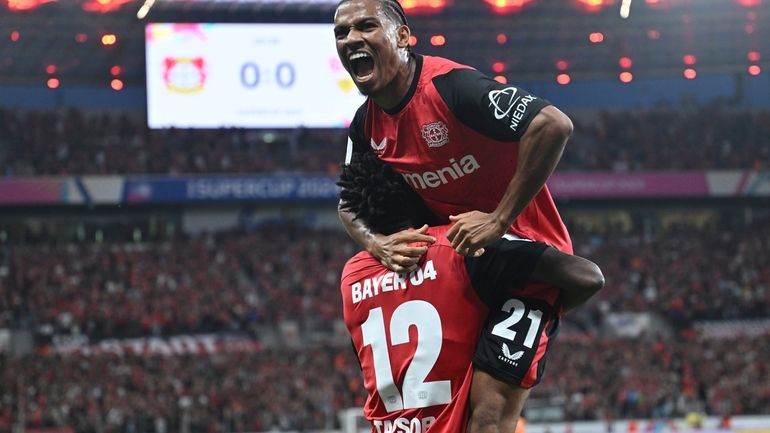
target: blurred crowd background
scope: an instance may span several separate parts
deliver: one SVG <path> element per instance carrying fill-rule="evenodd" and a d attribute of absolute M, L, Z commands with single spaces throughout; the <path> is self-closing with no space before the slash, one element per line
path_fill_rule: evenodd
<path fill-rule="evenodd" d="M 297 223 L 271 223 L 251 229 L 192 235 L 173 234 L 135 242 L 135 230 L 105 231 L 103 241 L 54 238 L 43 233 L 17 233 L 0 247 L 1 327 L 30 328 L 40 349 L 24 357 L 3 359 L 0 428 L 9 427 L 13 409 L 24 404 L 28 424 L 35 427 L 76 426 L 77 431 L 177 431 L 181 422 L 194 431 L 301 430 L 336 427 L 338 411 L 364 404 L 360 370 L 341 323 L 338 272 L 357 247 L 339 230 L 313 229 Z M 608 224 L 600 231 L 572 227 L 577 253 L 594 259 L 604 271 L 608 286 L 587 307 L 568 315 L 542 384 L 535 388 L 533 399 L 563 405 L 567 420 L 643 418 L 670 418 L 696 411 L 720 415 L 767 413 L 770 403 L 770 381 L 768 323 L 758 322 L 753 332 L 744 320 L 770 317 L 770 220 L 741 227 L 730 213 L 695 226 L 692 220 L 646 231 L 639 227 L 624 229 Z M 90 353 L 57 350 L 54 343 L 79 338 L 92 343 L 107 340 L 203 333 L 235 334 L 267 344 L 251 350 L 169 356 L 159 353 Z M 662 330 L 626 338 L 614 334 L 609 316 L 618 312 L 646 313 L 665 326 Z M 324 336 L 281 347 L 274 342 L 285 338 L 286 327 L 290 334 Z M 700 332 L 698 323 L 717 322 L 722 331 Z"/>
<path fill-rule="evenodd" d="M 299 172 L 337 174 L 347 132 L 343 129 L 253 130 L 235 129 L 186 130 L 155 130 L 147 128 L 145 118 L 134 113 L 91 113 L 71 109 L 54 112 L 0 110 L 0 130 L 9 143 L 0 159 L 7 176 L 25 176 L 95 174 L 170 174 Z M 559 166 L 559 171 L 609 171 L 613 172 L 730 169 L 766 169 L 770 158 L 770 111 L 731 107 L 722 100 L 705 105 L 662 107 L 633 110 L 577 110 L 569 113 L 576 127 L 568 150 Z"/>

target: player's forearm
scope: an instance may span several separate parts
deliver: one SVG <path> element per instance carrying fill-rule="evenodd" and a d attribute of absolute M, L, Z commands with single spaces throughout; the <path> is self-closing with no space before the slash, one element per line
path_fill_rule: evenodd
<path fill-rule="evenodd" d="M 563 253 L 554 248 L 548 248 L 542 254 L 532 272 L 531 277 L 533 281 L 543 282 L 560 289 L 560 295 L 563 311 L 566 312 L 584 304 L 605 285 L 605 279 L 601 270 L 595 263 L 582 257 Z"/>
<path fill-rule="evenodd" d="M 539 192 L 555 169 L 562 155 L 568 139 L 572 132 L 572 124 L 568 117 L 554 107 L 550 106 L 543 109 L 533 121 L 519 143 L 519 150 L 517 170 L 509 184 L 503 197 L 494 214 L 502 226 L 509 226 Z"/>
<path fill-rule="evenodd" d="M 338 215 L 345 229 L 354 241 L 366 250 L 371 252 L 372 243 L 374 239 L 375 234 L 359 220 L 354 220 L 354 214 L 348 211 L 343 210 L 338 207 Z"/>

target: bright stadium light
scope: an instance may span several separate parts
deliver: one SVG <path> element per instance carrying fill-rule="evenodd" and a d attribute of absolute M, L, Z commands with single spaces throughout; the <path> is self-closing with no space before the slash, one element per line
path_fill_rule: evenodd
<path fill-rule="evenodd" d="M 631 58 L 626 56 L 624 56 L 619 59 L 618 63 L 621 68 L 627 69 L 632 67 L 633 66 L 633 62 Z"/>
<path fill-rule="evenodd" d="M 749 8 L 755 7 L 761 5 L 762 1 L 763 0 L 736 0 L 736 2 L 742 6 Z"/>
<path fill-rule="evenodd" d="M 81 6 L 84 11 L 104 14 L 116 11 L 120 9 L 129 3 L 130 3 L 134 0 L 87 0 L 83 2 Z"/>
<path fill-rule="evenodd" d="M 604 8 L 613 4 L 616 0 L 574 0 L 581 8 L 588 12 L 594 13 L 600 11 Z"/>
<path fill-rule="evenodd" d="M 619 80 L 624 83 L 630 83 L 633 79 L 633 75 L 632 73 L 628 71 L 624 71 L 619 74 Z"/>
<path fill-rule="evenodd" d="M 630 9 L 632 1 L 633 0 L 622 0 L 621 6 L 620 9 L 620 17 L 624 19 L 628 18 L 630 14 Z"/>
<path fill-rule="evenodd" d="M 484 0 L 492 9 L 494 13 L 501 14 L 509 14 L 518 12 L 525 6 L 535 0 Z"/>
<path fill-rule="evenodd" d="M 404 10 L 409 14 L 431 14 L 440 12 L 452 3 L 448 0 L 402 0 L 401 4 Z"/>
<path fill-rule="evenodd" d="M 604 34 L 601 32 L 593 32 L 589 34 L 589 41 L 592 43 L 596 44 L 600 43 L 604 41 Z"/>
<path fill-rule="evenodd" d="M 146 0 L 142 6 L 140 8 L 137 13 L 137 19 L 141 20 L 145 18 L 148 14 L 153 6 L 155 2 L 155 0 Z"/>
<path fill-rule="evenodd" d="M 7 6 L 9 10 L 13 12 L 34 10 L 46 3 L 56 2 L 58 0 L 7 0 Z"/>
<path fill-rule="evenodd" d="M 117 41 L 117 37 L 116 35 L 111 33 L 107 33 L 102 36 L 101 41 L 102 45 L 107 46 L 115 45 Z"/>
<path fill-rule="evenodd" d="M 124 84 L 122 80 L 118 79 L 112 79 L 110 83 L 111 88 L 116 91 L 120 91 L 124 88 Z"/>
<path fill-rule="evenodd" d="M 430 39 L 430 43 L 434 46 L 441 46 L 445 45 L 446 41 L 446 39 L 443 35 L 437 34 L 439 35 L 432 35 Z"/>

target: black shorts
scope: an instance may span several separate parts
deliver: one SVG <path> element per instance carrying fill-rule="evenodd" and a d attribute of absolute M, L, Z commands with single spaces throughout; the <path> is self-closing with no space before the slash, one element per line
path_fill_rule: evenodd
<path fill-rule="evenodd" d="M 557 336 L 559 325 L 559 317 L 554 308 L 543 300 L 518 296 L 514 294 L 501 299 L 490 308 L 490 312 L 478 342 L 473 365 L 500 381 L 525 388 L 531 388 L 541 380 L 545 368 L 548 351 Z"/>

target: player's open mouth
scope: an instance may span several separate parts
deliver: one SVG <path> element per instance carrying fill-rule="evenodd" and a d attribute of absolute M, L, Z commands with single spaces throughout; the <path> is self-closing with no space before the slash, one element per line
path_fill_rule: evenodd
<path fill-rule="evenodd" d="M 354 76 L 359 82 L 368 80 L 373 75 L 374 69 L 374 59 L 368 53 L 362 52 L 358 52 L 349 56 L 349 63 Z"/>

